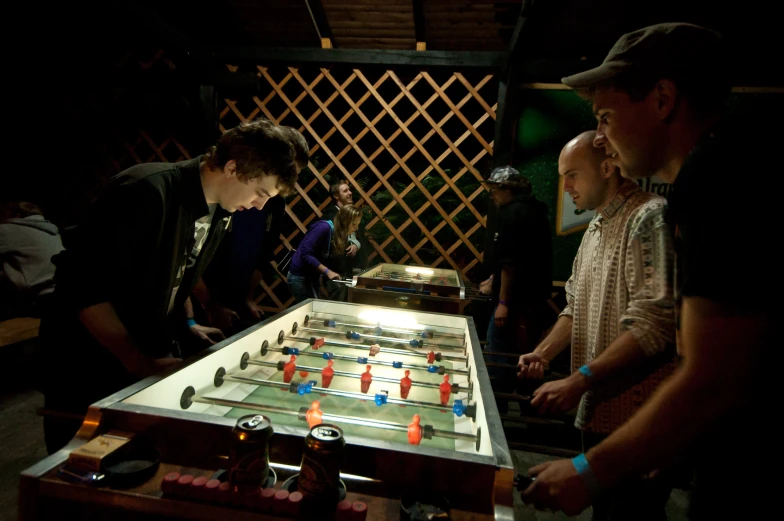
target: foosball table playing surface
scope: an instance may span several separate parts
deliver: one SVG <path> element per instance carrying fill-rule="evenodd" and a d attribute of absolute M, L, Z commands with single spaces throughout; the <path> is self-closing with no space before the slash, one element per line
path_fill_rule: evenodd
<path fill-rule="evenodd" d="M 472 318 L 309 299 L 279 315 L 218 344 L 189 365 L 164 376 L 152 377 L 92 406 L 78 437 L 82 442 L 109 430 L 137 433 L 154 443 L 166 463 L 215 470 L 225 467 L 229 432 L 239 417 L 258 413 L 270 419 L 274 432 L 270 442 L 270 466 L 297 467 L 302 457 L 302 442 L 311 425 L 322 423 L 340 426 L 347 444 L 341 475 L 362 476 L 357 484 L 345 478 L 347 492 L 371 490 L 367 497 L 399 498 L 415 489 L 446 497 L 455 509 L 511 519 L 512 466 Z M 31 473 L 23 474 L 23 481 L 50 478 L 61 456 Z M 136 502 L 152 501 L 141 493 Z"/>

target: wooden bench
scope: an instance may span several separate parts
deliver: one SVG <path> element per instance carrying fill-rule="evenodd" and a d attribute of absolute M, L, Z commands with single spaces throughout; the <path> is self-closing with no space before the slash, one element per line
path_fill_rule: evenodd
<path fill-rule="evenodd" d="M 0 348 L 26 341 L 37 337 L 40 323 L 40 319 L 29 317 L 21 317 L 0 322 Z"/>

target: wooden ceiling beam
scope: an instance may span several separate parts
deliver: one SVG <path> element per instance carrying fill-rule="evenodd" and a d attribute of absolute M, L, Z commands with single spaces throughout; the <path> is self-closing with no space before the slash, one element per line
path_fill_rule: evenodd
<path fill-rule="evenodd" d="M 412 7 L 414 20 L 416 41 L 416 51 L 425 51 L 427 46 L 426 42 L 425 19 L 424 17 L 423 0 L 412 0 Z"/>
<path fill-rule="evenodd" d="M 332 33 L 321 0 L 304 0 L 321 43 L 322 48 L 332 48 Z"/>
<path fill-rule="evenodd" d="M 503 65 L 506 52 L 463 52 L 441 51 L 381 50 L 370 52 L 358 49 L 334 49 L 246 46 L 214 46 L 205 50 L 205 57 L 215 64 L 264 64 L 283 63 L 290 66 L 308 63 L 325 65 L 334 64 L 345 64 L 375 66 L 451 67 L 457 70 L 471 68 L 490 70 L 498 70 Z"/>

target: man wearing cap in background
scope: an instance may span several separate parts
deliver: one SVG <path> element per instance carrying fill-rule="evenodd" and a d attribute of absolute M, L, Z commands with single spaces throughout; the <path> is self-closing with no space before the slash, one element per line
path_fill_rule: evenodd
<path fill-rule="evenodd" d="M 622 178 L 612 159 L 602 149 L 592 146 L 597 132 L 588 130 L 565 144 L 557 165 L 565 187 L 578 209 L 597 211 L 585 233 L 574 261 L 572 273 L 565 286 L 567 305 L 552 330 L 533 352 L 520 356 L 519 378 L 543 378 L 543 370 L 554 357 L 571 345 L 572 372 L 568 377 L 546 383 L 534 391 L 531 404 L 543 413 L 565 413 L 579 405 L 574 424 L 579 429 L 584 450 L 596 445 L 630 418 L 674 370 L 674 310 L 672 277 L 673 245 L 664 217 L 666 201 L 661 197 L 642 191 L 636 183 Z M 632 480 L 621 489 L 594 502 L 593 520 L 633 519 L 639 521 L 665 519 L 665 506 L 672 487 L 667 475 L 654 480 Z"/>
<path fill-rule="evenodd" d="M 492 200 L 498 207 L 497 229 L 494 236 L 495 264 L 492 276 L 480 284 L 480 292 L 491 294 L 495 305 L 487 330 L 488 351 L 526 353 L 535 347 L 547 325 L 548 315 L 554 315 L 548 306 L 552 284 L 552 260 L 551 237 L 546 205 L 532 196 L 530 182 L 515 169 L 505 166 L 494 170 L 486 183 L 489 187 Z M 513 372 L 504 372 L 491 367 L 490 375 L 495 376 L 494 389 L 501 392 L 510 392 L 514 388 L 515 378 Z M 490 357 L 489 361 L 509 364 L 510 360 L 501 356 Z M 497 400 L 499 411 L 504 414 L 508 406 L 507 401 Z"/>
<path fill-rule="evenodd" d="M 748 132 L 753 126 L 730 126 L 721 113 L 729 87 L 719 33 L 689 24 L 658 24 L 622 36 L 598 68 L 562 80 L 590 100 L 599 123 L 595 146 L 604 147 L 625 177 L 638 178 L 656 175 L 673 185 L 668 217 L 675 234 L 675 279 L 678 350 L 682 357 L 681 367 L 628 422 L 587 453 L 570 460 L 552 461 L 529 470 L 537 479 L 523 494 L 523 500 L 540 508 L 553 508 L 574 514 L 584 509 L 598 494 L 636 476 L 652 472 L 690 456 L 695 472 L 689 515 L 693 519 L 757 519 L 778 509 L 776 485 L 781 481 L 768 476 L 780 468 L 779 459 L 761 451 L 778 446 L 781 431 L 758 422 L 775 411 L 777 354 L 773 317 L 779 295 L 757 278 L 777 273 L 778 257 L 760 252 L 760 245 L 769 240 L 762 225 L 775 222 L 772 207 L 761 203 L 758 184 L 739 182 L 734 177 L 767 172 L 764 137 Z M 727 191 L 731 189 L 731 214 L 718 219 L 713 214 L 716 205 L 729 200 Z"/>

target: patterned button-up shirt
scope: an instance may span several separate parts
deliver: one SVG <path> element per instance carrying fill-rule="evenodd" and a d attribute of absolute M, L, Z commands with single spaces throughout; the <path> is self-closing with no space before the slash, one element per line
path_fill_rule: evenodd
<path fill-rule="evenodd" d="M 561 314 L 573 317 L 572 340 L 572 372 L 600 356 L 621 333 L 629 330 L 636 337 L 640 348 L 649 356 L 648 362 L 584 394 L 579 407 L 575 423 L 578 428 L 597 433 L 610 433 L 630 418 L 674 368 L 674 309 L 672 275 L 673 269 L 673 248 L 671 236 L 664 219 L 666 201 L 662 198 L 643 191 L 633 181 L 625 181 L 611 202 L 591 220 L 574 261 L 572 274 L 566 285 L 567 306 Z"/>

